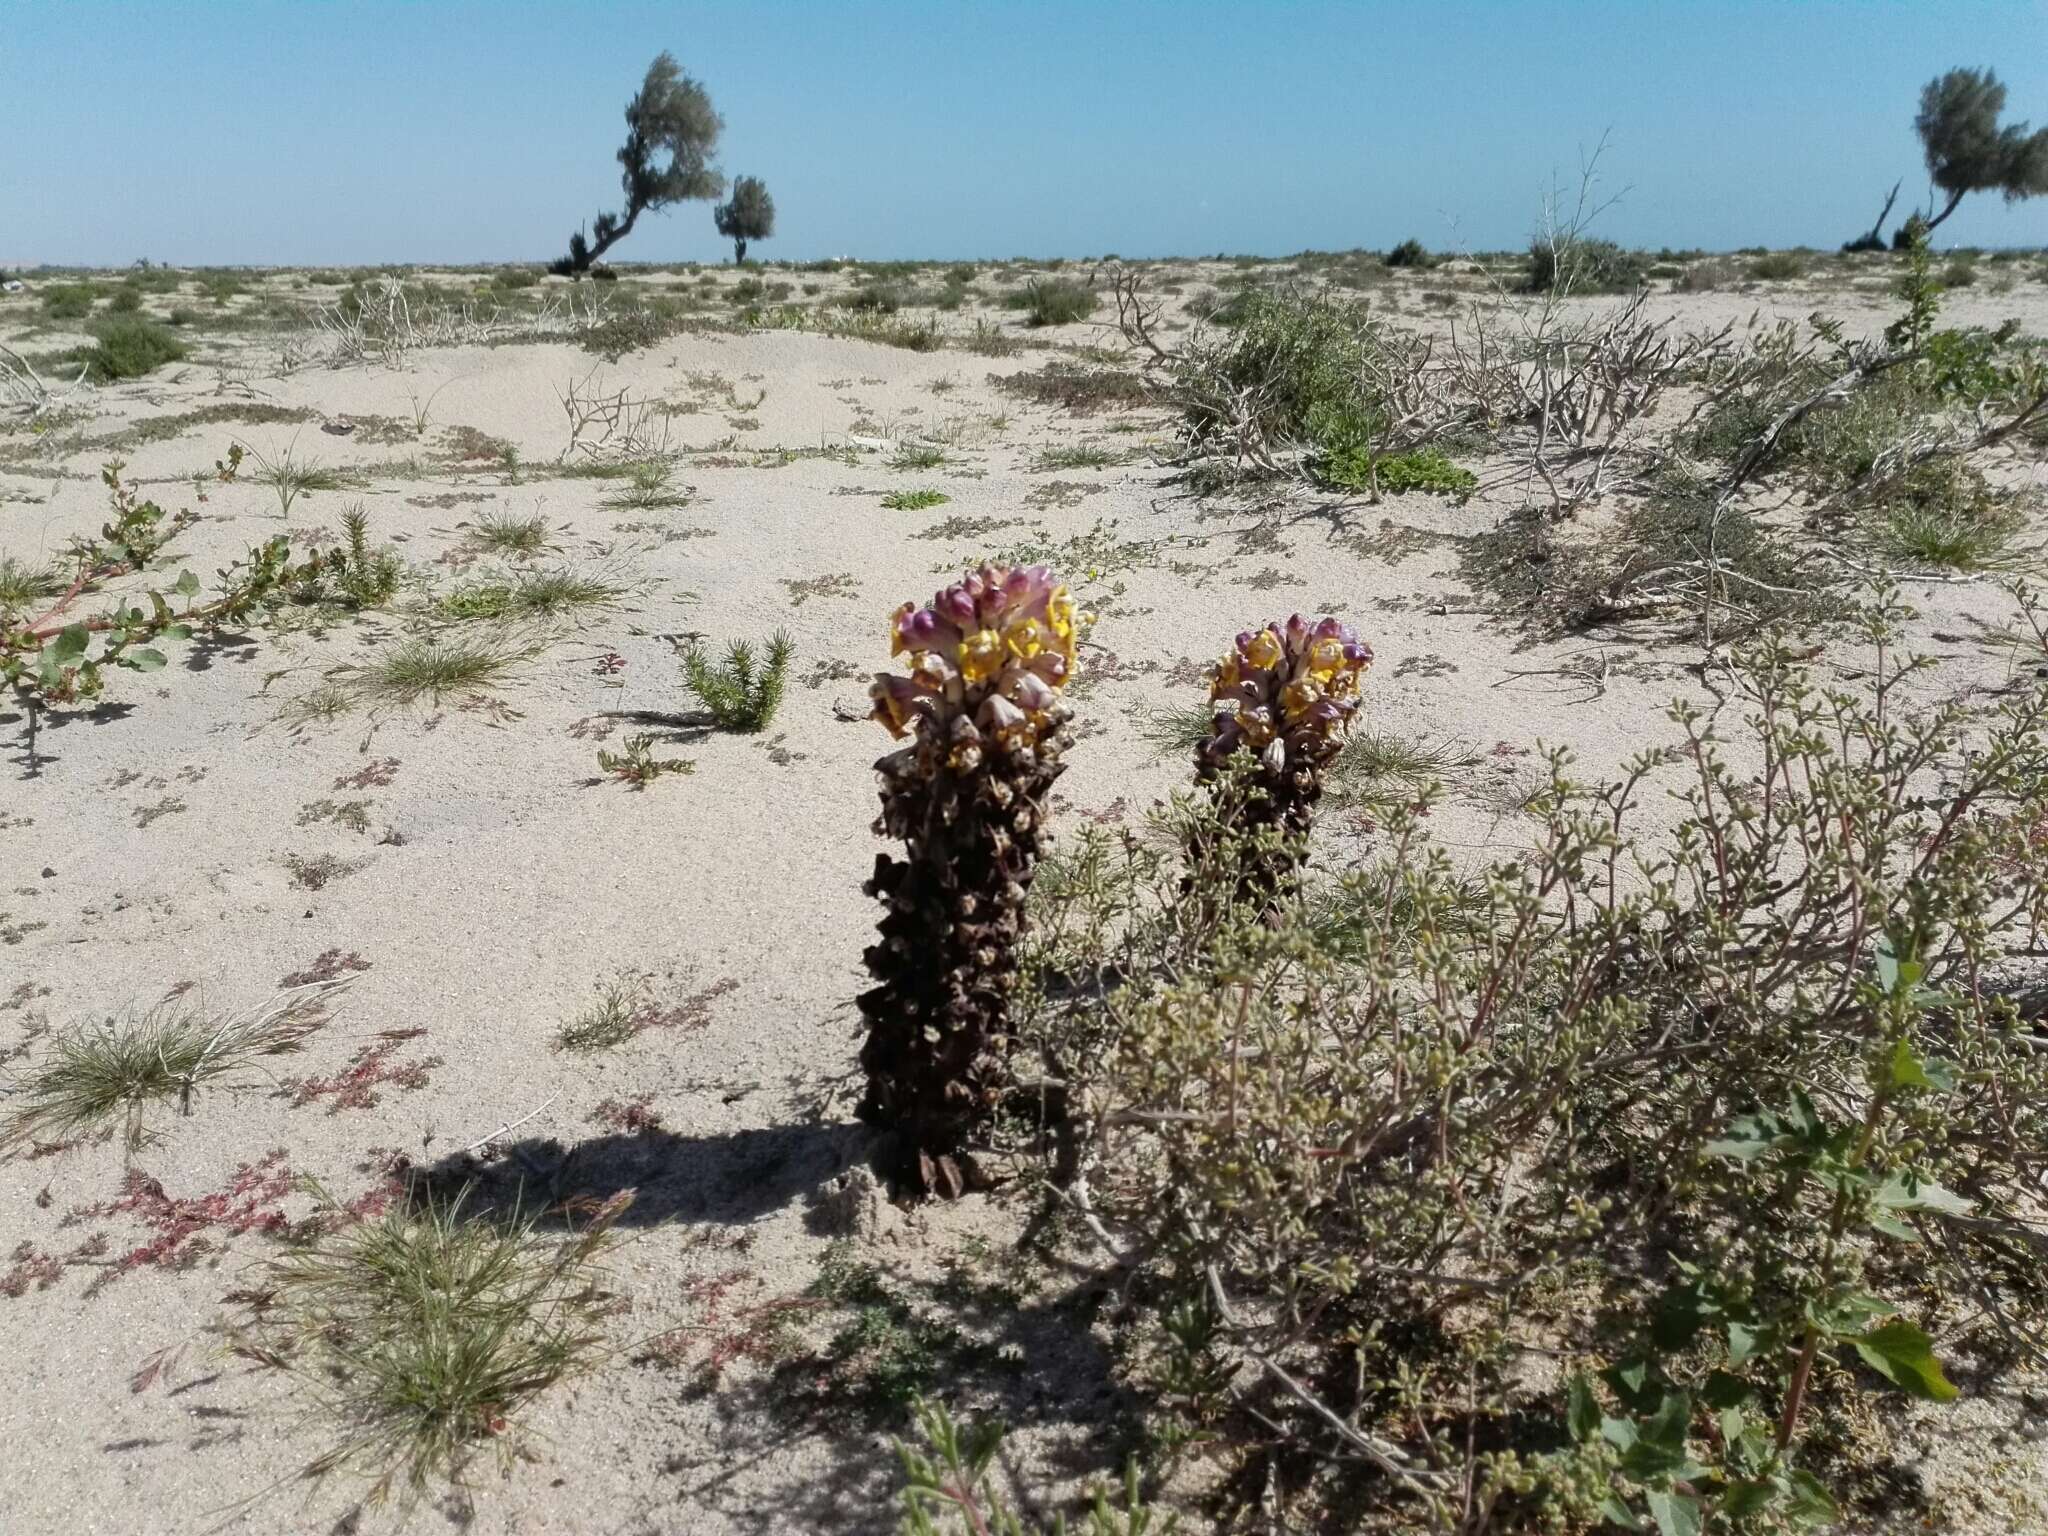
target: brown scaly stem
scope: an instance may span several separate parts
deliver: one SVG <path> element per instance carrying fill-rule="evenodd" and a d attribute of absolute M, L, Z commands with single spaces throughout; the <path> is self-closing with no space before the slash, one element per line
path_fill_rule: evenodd
<path fill-rule="evenodd" d="M 894 651 L 911 657 L 910 676 L 879 674 L 871 691 L 875 717 L 912 743 L 878 761 L 883 808 L 874 830 L 905 845 L 905 857 L 880 854 L 865 889 L 886 909 L 864 961 L 876 984 L 857 999 L 870 1031 L 860 1057 L 868 1082 L 858 1113 L 882 1134 L 878 1162 L 894 1188 L 906 1193 L 958 1195 L 976 1180 L 971 1144 L 995 1112 L 1008 1081 L 1009 1004 L 1027 893 L 1039 858 L 1050 793 L 1071 742 L 1058 692 L 1073 675 L 1078 617 L 1071 599 L 1043 567 L 1012 570 L 985 566 L 939 593 L 924 609 L 905 603 L 893 620 Z"/>

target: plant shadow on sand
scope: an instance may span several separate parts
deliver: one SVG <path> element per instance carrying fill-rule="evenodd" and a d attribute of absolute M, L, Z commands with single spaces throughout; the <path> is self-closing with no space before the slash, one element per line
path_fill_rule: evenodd
<path fill-rule="evenodd" d="M 1095 1321 L 1114 1285 L 1097 1275 L 1035 1289 L 1019 1285 L 1020 1256 L 980 1246 L 969 1263 L 953 1252 L 933 1265 L 925 1243 L 848 1241 L 846 1188 L 877 1190 L 862 1174 L 873 1145 L 866 1127 L 826 1122 L 691 1136 L 656 1128 L 565 1143 L 552 1137 L 510 1140 L 408 1170 L 409 1198 L 423 1204 L 465 1190 L 464 1209 L 487 1220 L 540 1211 L 540 1226 L 573 1230 L 608 1198 L 634 1191 L 618 1227 L 744 1226 L 803 1200 L 805 1228 L 818 1238 L 818 1271 L 807 1287 L 704 1325 L 692 1349 L 714 1351 L 759 1324 L 800 1321 L 803 1333 L 755 1358 L 761 1367 L 723 1380 L 696 1355 L 674 1361 L 688 1426 L 660 1468 L 666 1476 L 619 1513 L 619 1536 L 671 1531 L 688 1511 L 717 1514 L 736 1529 L 893 1533 L 901 1518 L 892 1501 L 897 1469 L 884 1437 L 911 1434 L 910 1401 L 920 1391 L 970 1415 L 993 1414 L 1022 1434 L 1007 1442 L 1003 1461 L 1018 1460 L 1020 1488 L 1081 1479 L 1121 1460 L 1134 1416 Z M 759 1480 L 772 1467 L 774 1496 L 764 1505 Z"/>
<path fill-rule="evenodd" d="M 575 1228 L 609 1198 L 631 1189 L 635 1202 L 616 1222 L 622 1229 L 695 1222 L 734 1224 L 757 1220 L 816 1188 L 861 1160 L 868 1139 L 864 1128 L 853 1125 L 795 1125 L 691 1137 L 655 1127 L 628 1134 L 605 1134 L 569 1143 L 550 1137 L 512 1140 L 453 1155 L 410 1170 L 409 1193 L 414 1202 L 448 1198 L 467 1188 L 466 1207 L 474 1214 L 487 1216 L 540 1211 L 543 1227 Z"/>

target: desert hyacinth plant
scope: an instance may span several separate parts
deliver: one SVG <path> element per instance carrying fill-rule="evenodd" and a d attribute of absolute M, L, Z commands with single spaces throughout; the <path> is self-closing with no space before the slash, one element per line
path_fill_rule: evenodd
<path fill-rule="evenodd" d="M 1009 1032 L 1008 1005 L 1027 893 L 1039 857 L 1049 794 L 1071 742 L 1061 690 L 1075 677 L 1078 616 L 1073 600 L 1045 567 L 981 567 L 919 607 L 906 602 L 891 621 L 892 655 L 909 657 L 908 675 L 880 673 L 871 689 L 875 717 L 908 744 L 878 760 L 884 806 L 875 831 L 906 844 L 906 858 L 880 854 L 866 888 L 886 909 L 865 962 L 876 983 L 858 999 L 870 1032 L 860 1057 L 868 1081 L 859 1114 L 883 1133 L 882 1169 L 901 1191 L 958 1195 L 973 1179 L 968 1143 L 1001 1097 Z"/>
<path fill-rule="evenodd" d="M 1348 627 L 1330 616 L 1313 622 L 1296 613 L 1284 622 L 1241 633 L 1213 670 L 1210 695 L 1214 714 L 1212 730 L 1195 745 L 1197 777 L 1228 804 L 1232 822 L 1249 835 L 1269 830 L 1280 835 L 1276 857 L 1284 867 L 1246 873 L 1242 895 L 1263 897 L 1289 875 L 1323 789 L 1325 772 L 1343 745 L 1359 703 L 1359 683 L 1374 654 Z"/>

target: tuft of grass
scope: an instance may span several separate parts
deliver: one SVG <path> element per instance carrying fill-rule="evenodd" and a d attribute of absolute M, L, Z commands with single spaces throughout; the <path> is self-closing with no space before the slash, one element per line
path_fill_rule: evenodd
<path fill-rule="evenodd" d="M 665 459 L 649 458 L 627 462 L 621 477 L 623 483 L 604 497 L 602 505 L 609 509 L 643 511 L 678 508 L 688 504 L 689 492 L 673 483 L 674 465 Z"/>
<path fill-rule="evenodd" d="M 1147 711 L 1139 721 L 1139 734 L 1162 757 L 1183 757 L 1215 728 L 1214 706 L 1205 700 L 1182 706 L 1166 706 Z"/>
<path fill-rule="evenodd" d="M 24 613 L 32 603 L 60 595 L 65 587 L 64 575 L 55 564 L 32 565 L 11 556 L 0 556 L 0 615 Z"/>
<path fill-rule="evenodd" d="M 1112 467 L 1124 462 L 1122 454 L 1095 444 L 1079 444 L 1046 449 L 1038 457 L 1032 468 L 1041 472 L 1075 469 L 1098 469 Z"/>
<path fill-rule="evenodd" d="M 719 730 L 756 733 L 770 724 L 782 698 L 788 665 L 794 653 L 794 642 L 787 633 L 778 630 L 769 642 L 764 665 L 757 662 L 755 651 L 748 641 L 732 641 L 722 663 L 713 663 L 700 645 L 692 645 L 682 653 L 686 686 L 704 705 Z"/>
<path fill-rule="evenodd" d="M 630 1040 L 641 1029 L 640 1018 L 649 1003 L 644 980 L 636 975 L 601 983 L 596 1001 L 557 1033 L 558 1049 L 577 1051 L 606 1050 Z"/>
<path fill-rule="evenodd" d="M 1922 566 L 1964 572 L 1983 572 L 2010 568 L 2024 554 L 2037 552 L 2017 547 L 2028 526 L 2027 512 L 2016 497 L 2000 496 L 1978 471 L 1956 460 L 1929 460 L 1908 472 L 1865 517 L 1878 544 L 1890 557 Z"/>
<path fill-rule="evenodd" d="M 561 566 L 550 570 L 520 573 L 511 583 L 481 583 L 458 588 L 440 598 L 439 608 L 446 617 L 461 620 L 490 619 L 552 619 L 583 610 L 596 610 L 611 607 L 625 590 L 620 585 Z"/>
<path fill-rule="evenodd" d="M 890 493 L 882 499 L 882 507 L 892 510 L 925 510 L 949 503 L 951 498 L 945 493 L 932 489 L 918 489 Z M 0 601 L 4 601 L 4 589 L 0 589 Z"/>
<path fill-rule="evenodd" d="M 487 512 L 479 515 L 470 527 L 469 541 L 482 550 L 506 558 L 532 558 L 548 548 L 548 527 L 544 518 L 538 514 L 519 515 Z"/>
<path fill-rule="evenodd" d="M 947 456 L 943 449 L 934 444 L 905 444 L 899 447 L 890 467 L 900 471 L 935 469 L 947 463 Z"/>
<path fill-rule="evenodd" d="M 223 1017 L 190 1008 L 160 1007 L 138 1017 L 105 1020 L 94 1027 L 53 1038 L 43 1059 L 12 1086 L 14 1104 L 0 1124 L 0 1152 L 28 1143 L 62 1141 L 107 1130 L 122 1120 L 131 1147 L 142 1142 L 142 1114 L 149 1104 L 175 1100 L 188 1116 L 197 1091 L 242 1076 L 261 1058 L 295 1052 L 326 1019 L 324 1001 L 345 983 L 325 982 L 290 990 L 249 1011 Z"/>
<path fill-rule="evenodd" d="M 297 456 L 295 440 L 271 456 L 247 444 L 240 445 L 256 466 L 255 481 L 272 487 L 279 499 L 282 517 L 288 518 L 293 504 L 303 494 L 344 489 L 348 483 L 338 472 Z"/>
<path fill-rule="evenodd" d="M 408 705 L 426 699 L 438 702 L 444 695 L 486 692 L 503 683 L 526 653 L 497 639 L 453 637 L 417 637 L 400 642 L 363 667 L 348 674 L 348 691 L 352 698 Z"/>
<path fill-rule="evenodd" d="M 613 1307 L 598 1264 L 609 1230 L 633 1200 L 629 1190 L 605 1200 L 584 1228 L 566 1241 L 539 1233 L 537 1213 L 490 1219 L 467 1215 L 463 1193 L 447 1201 L 395 1202 L 377 1220 L 361 1221 L 329 1200 L 319 1218 L 335 1230 L 272 1259 L 257 1277 L 249 1319 L 230 1335 L 238 1354 L 289 1373 L 334 1441 L 304 1468 L 310 1479 L 346 1471 L 372 1479 L 365 1503 L 382 1504 L 395 1493 L 409 1507 L 441 1479 L 459 1479 L 479 1449 L 490 1447 L 508 1464 L 518 1453 L 512 1420 L 543 1391 L 596 1363 L 605 1350 L 601 1321 Z"/>
<path fill-rule="evenodd" d="M 1457 743 L 1413 740 L 1382 730 L 1366 730 L 1355 735 L 1335 761 L 1329 774 L 1329 787 L 1336 796 L 1368 796 L 1385 786 L 1416 788 L 1437 782 L 1479 761 L 1470 750 Z"/>

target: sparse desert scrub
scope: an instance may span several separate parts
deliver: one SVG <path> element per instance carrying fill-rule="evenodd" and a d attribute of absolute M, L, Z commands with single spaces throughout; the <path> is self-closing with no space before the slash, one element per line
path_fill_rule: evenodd
<path fill-rule="evenodd" d="M 860 1055 L 868 1083 L 858 1113 L 883 1136 L 882 1164 L 891 1180 L 906 1190 L 957 1195 L 973 1181 L 971 1142 L 1000 1102 L 1007 1068 L 1009 996 L 1052 785 L 1064 769 L 1068 712 L 1059 695 L 1075 674 L 1079 617 L 1072 599 L 1045 567 L 984 567 L 939 592 L 926 607 L 906 602 L 894 617 L 892 653 L 910 656 L 908 676 L 879 673 L 871 690 L 875 717 L 907 745 L 877 761 L 884 809 L 876 830 L 905 844 L 906 858 L 880 854 L 865 891 L 885 906 L 878 940 L 864 956 L 876 984 L 858 999 L 870 1033 Z"/>
<path fill-rule="evenodd" d="M 520 663 L 531 655 L 531 647 L 502 636 L 468 636 L 457 632 L 410 637 L 392 644 L 369 662 L 339 670 L 330 681 L 338 707 L 349 708 L 359 704 L 408 706 L 424 700 L 439 703 L 444 697 L 482 695 L 495 691 L 512 677 Z"/>
<path fill-rule="evenodd" d="M 1037 327 L 1071 324 L 1087 318 L 1098 306 L 1098 296 L 1082 285 L 1060 279 L 1044 279 L 1031 281 L 1022 291 L 1005 299 L 1006 306 L 1024 310 L 1028 324 Z"/>
<path fill-rule="evenodd" d="M 267 451 L 245 444 L 239 444 L 255 467 L 253 479 L 272 488 L 278 499 L 281 517 L 289 519 L 292 507 L 303 494 L 344 489 L 348 482 L 336 471 L 300 455 L 295 440 L 282 447 Z"/>
<path fill-rule="evenodd" d="M 1905 1450 L 1886 1398 L 1954 1399 L 1958 1357 L 1996 1377 L 2033 1356 L 2048 1328 L 2029 1253 L 2045 1069 L 2024 999 L 1997 980 L 2048 887 L 2040 760 L 2048 692 L 1899 716 L 1897 697 L 1921 668 L 1891 650 L 1905 614 L 1882 592 L 1861 620 L 1879 661 L 1871 695 L 1823 691 L 1774 639 L 1738 656 L 1735 692 L 1715 716 L 1675 706 L 1668 745 L 1644 750 L 1620 780 L 1588 785 L 1555 757 L 1524 854 L 1470 882 L 1434 847 L 1414 809 L 1390 813 L 1380 864 L 1320 880 L 1346 914 L 1340 945 L 1316 896 L 1234 904 L 1230 864 L 1204 853 L 1238 834 L 1229 805 L 1182 798 L 1157 839 L 1086 830 L 1041 884 L 1022 1038 L 1041 1052 L 1065 1115 L 1050 1197 L 1083 1222 L 1153 1345 L 1133 1353 L 1155 1403 L 1155 1439 L 1256 1469 L 1284 1445 L 1300 1503 L 1451 1533 L 1477 1508 L 1495 1533 L 1620 1521 L 1695 1530 L 1748 1510 L 1795 1528 L 1884 1495 L 1866 1470 Z M 1680 787 L 1682 823 L 1653 835 L 1632 830 L 1658 782 Z"/>

